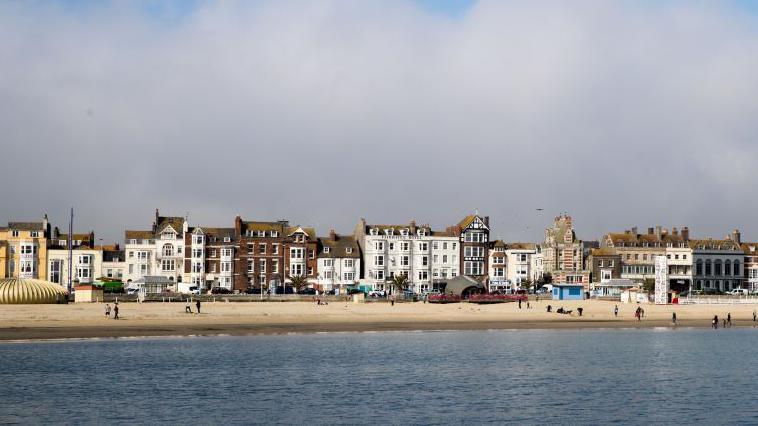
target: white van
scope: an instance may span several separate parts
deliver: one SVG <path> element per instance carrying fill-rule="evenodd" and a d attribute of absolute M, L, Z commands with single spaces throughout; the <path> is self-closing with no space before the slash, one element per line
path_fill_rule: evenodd
<path fill-rule="evenodd" d="M 749 294 L 748 290 L 746 289 L 733 289 L 729 294 L 733 295 L 746 296 Z"/>

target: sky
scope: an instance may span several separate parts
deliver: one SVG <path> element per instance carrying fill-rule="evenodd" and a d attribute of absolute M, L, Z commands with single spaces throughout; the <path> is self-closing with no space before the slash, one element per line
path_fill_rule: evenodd
<path fill-rule="evenodd" d="M 66 229 L 68 207 L 76 208 L 75 230 L 93 231 L 106 241 L 122 242 L 124 229 L 149 229 L 156 207 L 165 215 L 188 215 L 191 225 L 231 227 L 237 213 L 247 220 L 289 219 L 291 223 L 316 227 L 320 235 L 351 232 L 362 216 L 370 223 L 427 223 L 441 229 L 476 211 L 491 218 L 492 235 L 510 241 L 538 241 L 558 213 L 571 213 L 579 238 L 590 239 L 636 226 L 690 227 L 692 236 L 719 238 L 740 227 L 744 239 L 758 240 L 756 173 L 758 143 L 758 1 L 491 1 L 487 0 L 275 1 L 205 1 L 117 2 L 55 1 L 0 2 L 0 190 L 0 220 L 38 220 L 46 212 L 54 224 Z"/>

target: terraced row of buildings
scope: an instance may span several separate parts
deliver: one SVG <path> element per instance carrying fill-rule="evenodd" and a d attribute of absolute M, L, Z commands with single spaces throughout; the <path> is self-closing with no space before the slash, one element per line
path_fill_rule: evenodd
<path fill-rule="evenodd" d="M 184 216 L 163 216 L 156 209 L 151 228 L 142 230 L 125 230 L 123 243 L 107 246 L 96 243 L 94 232 L 68 235 L 51 226 L 46 216 L 39 222 L 10 222 L 0 229 L 0 276 L 39 278 L 66 285 L 104 280 L 120 280 L 127 283 L 158 277 L 172 290 L 181 292 L 219 287 L 234 291 L 277 288 L 297 276 L 306 278 L 310 286 L 322 291 L 359 285 L 368 290 L 390 290 L 389 281 L 398 275 L 406 275 L 411 290 L 420 293 L 432 291 L 453 277 L 465 275 L 486 283 L 490 290 L 509 290 L 531 284 L 550 281 L 583 284 L 588 291 L 599 291 L 620 279 L 639 283 L 654 277 L 656 256 L 666 256 L 671 288 L 727 291 L 736 288 L 758 289 L 758 244 L 742 242 L 736 230 L 724 239 L 691 239 L 689 229 L 653 227 L 641 233 L 634 227 L 623 232 L 606 234 L 598 241 L 584 241 L 577 238 L 572 218 L 566 214 L 556 217 L 540 243 L 508 242 L 491 238 L 490 217 L 473 214 L 442 230 L 413 221 L 398 225 L 372 224 L 361 218 L 351 235 L 341 235 L 332 230 L 325 236 L 318 236 L 314 228 L 291 224 L 287 221 L 255 221 L 236 216 L 228 228 L 191 224 Z"/>

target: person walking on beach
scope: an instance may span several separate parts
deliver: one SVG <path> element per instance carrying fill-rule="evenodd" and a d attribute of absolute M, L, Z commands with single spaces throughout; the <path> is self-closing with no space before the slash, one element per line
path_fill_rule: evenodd
<path fill-rule="evenodd" d="M 640 316 L 643 317 L 644 317 L 644 310 L 641 306 L 639 309 L 640 309 Z"/>
<path fill-rule="evenodd" d="M 577 309 L 578 315 L 581 317 L 582 316 L 583 308 L 579 307 Z"/>
<path fill-rule="evenodd" d="M 114 319 L 119 319 L 118 313 L 119 313 L 118 303 L 114 307 Z"/>
<path fill-rule="evenodd" d="M 522 301 L 520 298 L 518 301 L 518 308 L 521 309 L 522 307 Z"/>
<path fill-rule="evenodd" d="M 395 302 L 395 296 L 393 293 L 390 297 L 391 306 L 394 306 Z"/>
<path fill-rule="evenodd" d="M 718 317 L 716 314 L 712 320 L 712 327 L 715 329 L 719 328 L 718 327 Z"/>
<path fill-rule="evenodd" d="M 617 317 L 618 315 L 619 309 L 617 305 L 615 305 L 614 308 L 614 316 Z"/>
<path fill-rule="evenodd" d="M 635 312 L 635 317 L 639 320 L 637 321 L 641 321 L 641 308 L 638 307 Z"/>
<path fill-rule="evenodd" d="M 198 314 L 200 314 L 201 307 L 201 303 L 199 299 L 197 299 L 196 302 L 196 309 Z"/>
<path fill-rule="evenodd" d="M 675 326 L 676 325 L 677 317 L 675 312 L 673 312 L 672 315 L 672 322 Z"/>
<path fill-rule="evenodd" d="M 722 328 L 726 328 L 727 325 L 726 320 L 726 319 L 721 320 L 723 321 L 723 323 Z"/>
<path fill-rule="evenodd" d="M 187 299 L 185 307 L 185 313 L 193 313 L 191 307 L 189 299 Z"/>
<path fill-rule="evenodd" d="M 106 318 L 110 318 L 110 315 L 111 309 L 109 304 L 106 304 L 105 311 L 105 316 Z"/>
<path fill-rule="evenodd" d="M 757 314 L 755 309 L 753 312 L 753 322 L 755 323 L 757 318 Z"/>
<path fill-rule="evenodd" d="M 731 315 L 731 313 L 728 313 L 727 315 L 727 319 L 726 321 L 730 328 L 732 326 Z"/>

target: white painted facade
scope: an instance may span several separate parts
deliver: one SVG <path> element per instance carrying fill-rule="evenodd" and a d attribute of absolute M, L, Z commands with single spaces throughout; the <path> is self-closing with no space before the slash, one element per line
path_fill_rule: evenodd
<path fill-rule="evenodd" d="M 410 226 L 376 227 L 369 224 L 363 243 L 363 258 L 365 273 L 364 281 L 370 282 L 376 290 L 390 290 L 388 283 L 395 275 L 406 274 L 409 282 L 408 288 L 417 293 L 421 293 L 432 289 L 433 279 L 442 280 L 459 275 L 459 237 L 433 233 L 429 228 Z"/>
<path fill-rule="evenodd" d="M 80 284 L 90 284 L 99 279 L 102 275 L 102 251 L 88 248 L 72 249 L 72 283 L 78 282 Z M 47 253 L 48 268 L 46 280 L 64 286 L 68 286 L 68 265 L 69 253 L 67 249 L 49 249 Z"/>
<path fill-rule="evenodd" d="M 156 269 L 156 244 L 154 238 L 127 238 L 125 242 L 125 265 L 124 282 L 127 283 L 138 279 L 145 276 L 151 276 L 155 275 Z"/>
<path fill-rule="evenodd" d="M 318 275 L 314 283 L 324 291 L 329 291 L 336 288 L 343 288 L 346 286 L 354 285 L 359 282 L 360 276 L 360 267 L 361 261 L 360 257 L 356 258 L 348 257 L 320 258 L 317 259 L 317 267 Z"/>

